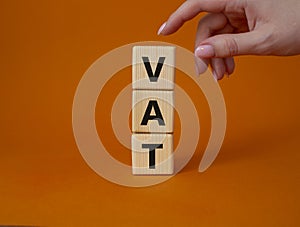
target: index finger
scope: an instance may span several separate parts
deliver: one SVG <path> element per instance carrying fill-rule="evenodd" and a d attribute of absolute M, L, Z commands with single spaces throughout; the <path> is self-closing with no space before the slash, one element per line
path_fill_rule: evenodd
<path fill-rule="evenodd" d="M 217 13 L 224 11 L 228 0 L 187 0 L 171 15 L 166 23 L 162 25 L 160 29 L 159 34 L 166 35 L 168 35 L 173 33 L 177 31 L 186 21 L 190 20 L 200 13 L 202 12 L 206 12 Z"/>

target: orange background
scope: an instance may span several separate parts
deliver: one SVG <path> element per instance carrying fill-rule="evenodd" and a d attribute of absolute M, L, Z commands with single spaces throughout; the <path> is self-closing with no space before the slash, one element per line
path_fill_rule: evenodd
<path fill-rule="evenodd" d="M 228 125 L 225 140 L 219 155 L 213 165 L 205 173 L 198 173 L 197 169 L 209 132 L 209 116 L 207 107 L 200 113 L 201 135 L 199 146 L 191 162 L 177 175 L 164 183 L 146 188 L 129 188 L 113 184 L 100 177 L 88 167 L 77 149 L 72 130 L 72 103 L 76 88 L 85 70 L 100 56 L 117 47 L 136 41 L 151 40 L 171 42 L 193 51 L 194 37 L 197 19 L 187 23 L 180 31 L 169 37 L 157 37 L 156 32 L 160 25 L 183 1 L 105 1 L 7 1 L 0 2 L 1 47 L 0 120 L 1 124 L 0 193 L 0 225 L 81 226 L 284 226 L 299 226 L 300 155 L 299 150 L 300 133 L 299 70 L 300 57 L 236 57 L 237 68 L 233 76 L 219 82 L 224 94 L 228 115 Z M 101 106 L 98 102 L 96 122 L 99 126 L 99 117 L 110 117 L 110 104 L 114 99 L 115 92 L 131 80 L 130 70 L 126 69 L 112 78 L 101 95 L 108 101 Z M 198 107 L 206 103 L 200 90 L 194 89 L 187 77 L 178 73 L 175 81 L 188 91 Z M 130 158 L 130 151 L 119 153 L 114 149 L 120 146 L 109 130 L 110 125 L 106 124 L 103 128 L 109 132 L 101 137 L 114 151 L 111 155 L 126 163 Z"/>

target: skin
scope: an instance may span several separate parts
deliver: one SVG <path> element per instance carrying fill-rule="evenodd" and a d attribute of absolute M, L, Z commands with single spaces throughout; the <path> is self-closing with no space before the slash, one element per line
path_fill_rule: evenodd
<path fill-rule="evenodd" d="M 200 0 L 187 0 L 177 9 L 161 27 L 158 33 L 162 35 L 168 35 L 177 31 L 186 21 L 190 20 L 202 12 L 208 12 L 199 22 L 196 34 L 195 45 L 195 55 L 208 65 L 210 64 L 215 78 L 222 79 L 224 75 L 229 75 L 233 73 L 235 67 L 233 57 L 240 55 L 268 55 L 287 56 L 300 54 L 300 0 Z M 200 63 L 196 61 L 196 69 L 199 74 L 205 70 Z"/>

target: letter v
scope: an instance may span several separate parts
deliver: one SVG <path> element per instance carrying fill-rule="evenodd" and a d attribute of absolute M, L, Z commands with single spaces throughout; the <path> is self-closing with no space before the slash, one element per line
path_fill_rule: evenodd
<path fill-rule="evenodd" d="M 159 57 L 159 60 L 156 67 L 154 75 L 150 64 L 149 58 L 147 57 L 142 57 L 144 64 L 145 67 L 149 78 L 150 80 L 150 82 L 157 82 L 159 76 L 163 66 L 165 59 L 165 57 Z"/>

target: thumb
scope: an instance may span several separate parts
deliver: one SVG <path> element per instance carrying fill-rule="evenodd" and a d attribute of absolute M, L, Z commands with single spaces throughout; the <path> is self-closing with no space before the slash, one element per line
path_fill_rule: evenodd
<path fill-rule="evenodd" d="M 234 34 L 225 34 L 213 36 L 201 42 L 199 46 L 195 49 L 195 55 L 200 58 L 223 58 L 235 56 L 240 55 L 264 55 L 271 51 L 270 46 L 272 45 L 271 38 L 271 33 L 266 32 L 266 30 L 261 29 L 259 30 L 244 33 Z"/>

